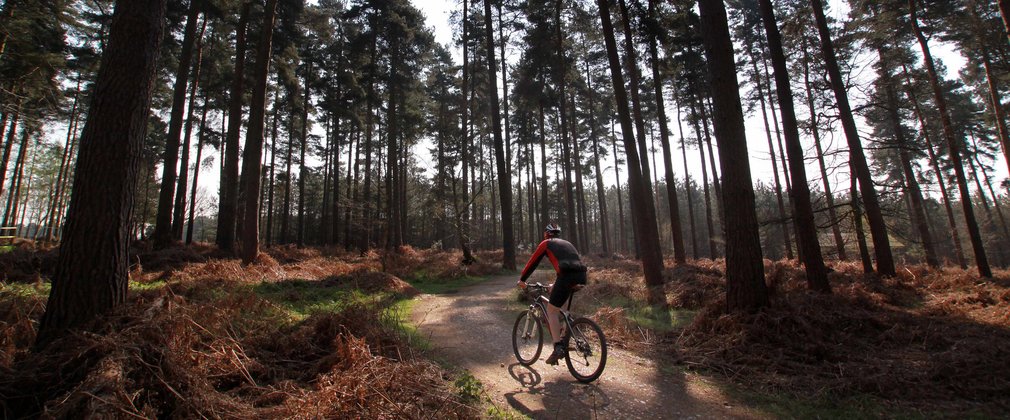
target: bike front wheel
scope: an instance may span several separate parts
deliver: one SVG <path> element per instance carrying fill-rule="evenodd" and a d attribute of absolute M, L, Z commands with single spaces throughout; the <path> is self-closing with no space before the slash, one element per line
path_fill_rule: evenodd
<path fill-rule="evenodd" d="M 607 346 L 605 337 L 600 327 L 589 318 L 580 318 L 571 323 L 572 328 L 568 338 L 568 350 L 566 360 L 569 371 L 579 382 L 588 383 L 598 379 L 605 367 L 607 358 Z"/>
<path fill-rule="evenodd" d="M 520 363 L 524 365 L 530 365 L 537 361 L 542 350 L 543 344 L 543 331 L 541 322 L 539 317 L 535 316 L 533 311 L 529 310 L 521 313 L 516 320 L 512 334 L 512 344 L 515 356 Z"/>

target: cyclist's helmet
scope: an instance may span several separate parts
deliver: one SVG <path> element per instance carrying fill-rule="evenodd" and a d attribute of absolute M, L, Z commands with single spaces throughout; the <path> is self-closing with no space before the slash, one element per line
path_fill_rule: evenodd
<path fill-rule="evenodd" d="M 553 236 L 557 236 L 561 234 L 562 230 L 560 226 L 554 223 L 549 223 L 545 228 L 545 234 L 548 235 Z"/>

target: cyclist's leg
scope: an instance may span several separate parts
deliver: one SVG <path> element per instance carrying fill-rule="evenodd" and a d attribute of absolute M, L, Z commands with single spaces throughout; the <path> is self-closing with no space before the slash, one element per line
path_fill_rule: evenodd
<path fill-rule="evenodd" d="M 560 342 L 562 338 L 560 332 L 560 309 L 567 302 L 571 295 L 571 287 L 572 285 L 571 280 L 563 276 L 559 276 L 556 281 L 551 291 L 547 308 L 549 329 L 551 333 L 554 343 Z"/>

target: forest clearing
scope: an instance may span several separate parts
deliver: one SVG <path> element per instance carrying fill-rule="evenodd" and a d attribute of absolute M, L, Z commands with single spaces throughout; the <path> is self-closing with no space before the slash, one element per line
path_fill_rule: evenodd
<path fill-rule="evenodd" d="M 923 266 L 905 266 L 897 277 L 882 280 L 852 264 L 839 264 L 831 277 L 836 293 L 826 296 L 806 291 L 802 270 L 792 263 L 767 261 L 773 305 L 757 315 L 720 315 L 724 298 L 721 262 L 696 261 L 666 271 L 665 306 L 649 305 L 640 266 L 628 259 L 590 259 L 591 285 L 577 295 L 574 308 L 599 320 L 618 356 L 598 383 L 583 386 L 539 363 L 530 366 L 542 382 L 529 384 L 529 374 L 511 377 L 509 363 L 484 353 L 512 358 L 507 329 L 521 305 L 513 288 L 515 275 L 501 275 L 493 264 L 479 263 L 463 272 L 456 263 L 462 254 L 408 249 L 386 259 L 375 253 L 365 257 L 324 249 L 274 248 L 247 267 L 206 245 L 138 253 L 132 270 L 131 301 L 88 328 L 95 333 L 72 334 L 43 353 L 30 352 L 45 300 L 44 282 L 54 251 L 24 245 L 0 256 L 0 264 L 10 276 L 0 290 L 0 389 L 5 417 L 222 417 L 245 418 L 340 417 L 480 418 L 553 417 L 562 408 L 573 417 L 665 417 L 804 418 L 1004 417 L 1010 410 L 1010 283 L 1006 272 L 998 272 L 996 281 L 982 283 L 960 268 L 932 274 Z M 496 305 L 476 300 L 474 312 L 497 318 L 498 305 L 504 309 L 499 335 L 470 328 L 483 322 L 479 315 L 442 320 L 458 337 L 433 339 L 426 332 L 433 322 L 428 299 L 457 299 L 461 291 L 484 284 L 478 275 L 505 279 L 488 285 L 503 298 Z M 475 366 L 445 350 L 463 341 L 464 354 L 475 354 Z M 652 388 L 677 390 L 677 395 L 657 394 Z M 494 260 L 496 253 L 480 253 L 481 261 Z M 660 373 L 634 375 L 651 367 Z M 598 394 L 595 409 L 588 394 Z M 538 403 L 523 395 L 547 398 Z M 620 366 L 622 356 L 634 369 Z"/>
<path fill-rule="evenodd" d="M 0 0 L 0 407 L 4 418 L 258 418 L 989 418 L 1010 416 L 1010 106 L 1010 0 Z M 586 319 L 554 315 L 566 297 L 589 278 L 572 311 Z M 528 278 L 558 285 L 531 304 Z M 572 365 L 572 354 L 599 362 L 582 377 Z M 562 359 L 579 384 L 550 364 Z M 542 260 L 553 266 L 556 277 L 533 267 Z"/>

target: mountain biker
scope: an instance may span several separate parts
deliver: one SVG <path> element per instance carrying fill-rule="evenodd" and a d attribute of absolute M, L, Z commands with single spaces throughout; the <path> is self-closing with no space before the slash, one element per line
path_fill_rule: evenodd
<path fill-rule="evenodd" d="M 535 250 L 522 272 L 517 284 L 521 289 L 526 289 L 526 281 L 537 267 L 544 256 L 548 257 L 557 274 L 557 278 L 552 288 L 547 309 L 547 321 L 554 345 L 554 352 L 544 361 L 548 364 L 556 365 L 559 359 L 565 356 L 566 349 L 561 340 L 559 315 L 560 309 L 571 296 L 573 286 L 580 284 L 586 284 L 587 277 L 585 265 L 581 262 L 579 254 L 574 245 L 567 241 L 558 237 L 561 233 L 561 229 L 557 224 L 549 223 L 545 228 L 544 239 Z"/>

